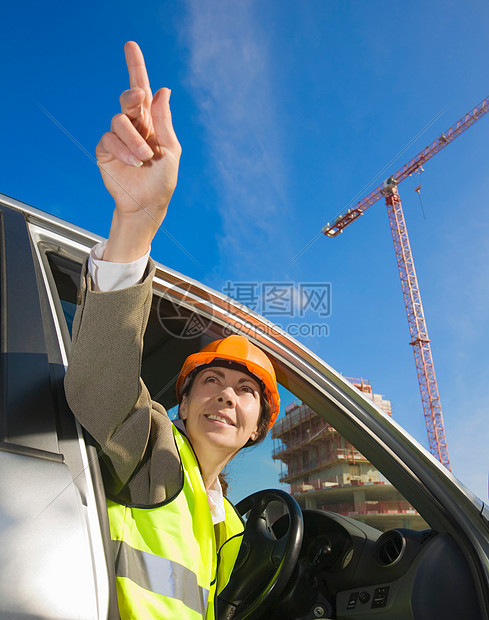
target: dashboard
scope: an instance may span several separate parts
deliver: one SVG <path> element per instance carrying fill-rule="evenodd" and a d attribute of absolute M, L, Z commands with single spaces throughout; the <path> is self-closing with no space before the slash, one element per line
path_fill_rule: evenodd
<path fill-rule="evenodd" d="M 300 556 L 291 578 L 278 602 L 267 616 L 272 620 L 284 619 L 303 620 L 323 618 L 367 620 L 377 617 L 408 620 L 459 619 L 463 617 L 474 619 L 481 617 L 468 566 L 465 557 L 450 537 L 430 529 L 419 531 L 398 528 L 383 533 L 358 521 L 334 513 L 303 509 L 304 533 Z M 272 527 L 278 538 L 287 527 L 287 517 L 281 517 Z"/>

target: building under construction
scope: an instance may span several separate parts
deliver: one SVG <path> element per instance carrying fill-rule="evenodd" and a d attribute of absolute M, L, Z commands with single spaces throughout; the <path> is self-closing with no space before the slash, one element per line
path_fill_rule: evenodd
<path fill-rule="evenodd" d="M 290 484 L 290 491 L 302 508 L 327 510 L 356 518 L 382 531 L 397 527 L 423 529 L 427 526 L 420 516 L 402 496 L 361 453 L 312 409 L 300 401 L 296 401 L 286 407 L 285 416 L 275 424 L 271 433 L 274 443 L 273 458 L 281 460 L 282 466 L 280 482 Z M 349 378 L 351 382 L 387 414 L 391 416 L 391 403 L 380 395 L 374 393 L 368 380 Z"/>

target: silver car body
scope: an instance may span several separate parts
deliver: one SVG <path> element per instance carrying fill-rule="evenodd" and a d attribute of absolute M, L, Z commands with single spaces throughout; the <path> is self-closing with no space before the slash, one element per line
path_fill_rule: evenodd
<path fill-rule="evenodd" d="M 1 239 L 2 402 L 0 448 L 0 618 L 59 618 L 65 620 L 117 617 L 112 569 L 107 550 L 108 528 L 96 447 L 69 412 L 63 395 L 62 382 L 69 355 L 70 343 L 69 319 L 73 302 L 64 300 L 59 291 L 64 288 L 72 295 L 76 274 L 90 249 L 100 238 L 11 198 L 0 195 Z M 486 507 L 408 434 L 330 366 L 284 332 L 277 330 L 266 320 L 226 296 L 159 264 L 154 285 L 154 304 L 163 322 L 171 307 L 180 307 L 184 315 L 197 314 L 207 325 L 204 343 L 230 330 L 245 333 L 274 359 L 279 382 L 309 405 L 355 445 L 393 483 L 439 535 L 451 541 L 463 558 L 464 585 L 460 593 L 446 590 L 444 597 L 464 596 L 465 591 L 472 593 L 479 618 L 489 618 L 489 530 Z M 335 595 L 336 618 L 370 618 L 383 611 L 383 617 L 418 617 L 413 606 L 393 605 L 387 609 L 347 610 L 350 591 L 347 586 Z M 159 380 L 149 370 L 148 385 L 168 407 L 173 404 L 165 377 L 173 376 L 171 367 Z M 161 344 L 163 359 L 174 349 L 176 340 L 166 335 Z M 175 365 L 198 343 L 190 338 L 182 347 Z M 392 579 L 392 588 L 402 585 L 402 580 Z M 372 589 L 377 584 L 367 584 L 364 589 Z M 384 583 L 390 584 L 387 570 Z"/>

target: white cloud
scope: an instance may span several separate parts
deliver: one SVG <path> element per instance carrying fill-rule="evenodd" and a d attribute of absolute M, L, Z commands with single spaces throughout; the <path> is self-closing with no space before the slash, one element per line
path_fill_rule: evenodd
<path fill-rule="evenodd" d="M 287 221 L 284 212 L 285 177 L 281 144 L 283 138 L 271 84 L 271 64 L 266 38 L 261 25 L 254 17 L 254 2 L 239 3 L 233 2 L 188 0 L 188 20 L 183 32 L 184 42 L 189 50 L 189 82 L 198 106 L 216 173 L 215 185 L 220 201 L 217 206 L 221 213 L 225 234 L 219 241 L 221 251 L 237 276 L 261 269 L 264 255 L 270 254 L 272 240 L 279 238 L 277 231 L 278 220 Z"/>

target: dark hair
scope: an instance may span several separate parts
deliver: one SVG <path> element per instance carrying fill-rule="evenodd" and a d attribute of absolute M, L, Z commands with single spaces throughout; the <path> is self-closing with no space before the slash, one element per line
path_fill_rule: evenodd
<path fill-rule="evenodd" d="M 261 392 L 260 400 L 261 404 L 260 415 L 258 423 L 257 437 L 253 440 L 250 438 L 247 443 L 242 447 L 245 448 L 260 444 L 265 438 L 268 432 L 268 427 L 270 422 L 271 412 L 271 405 Z"/>

